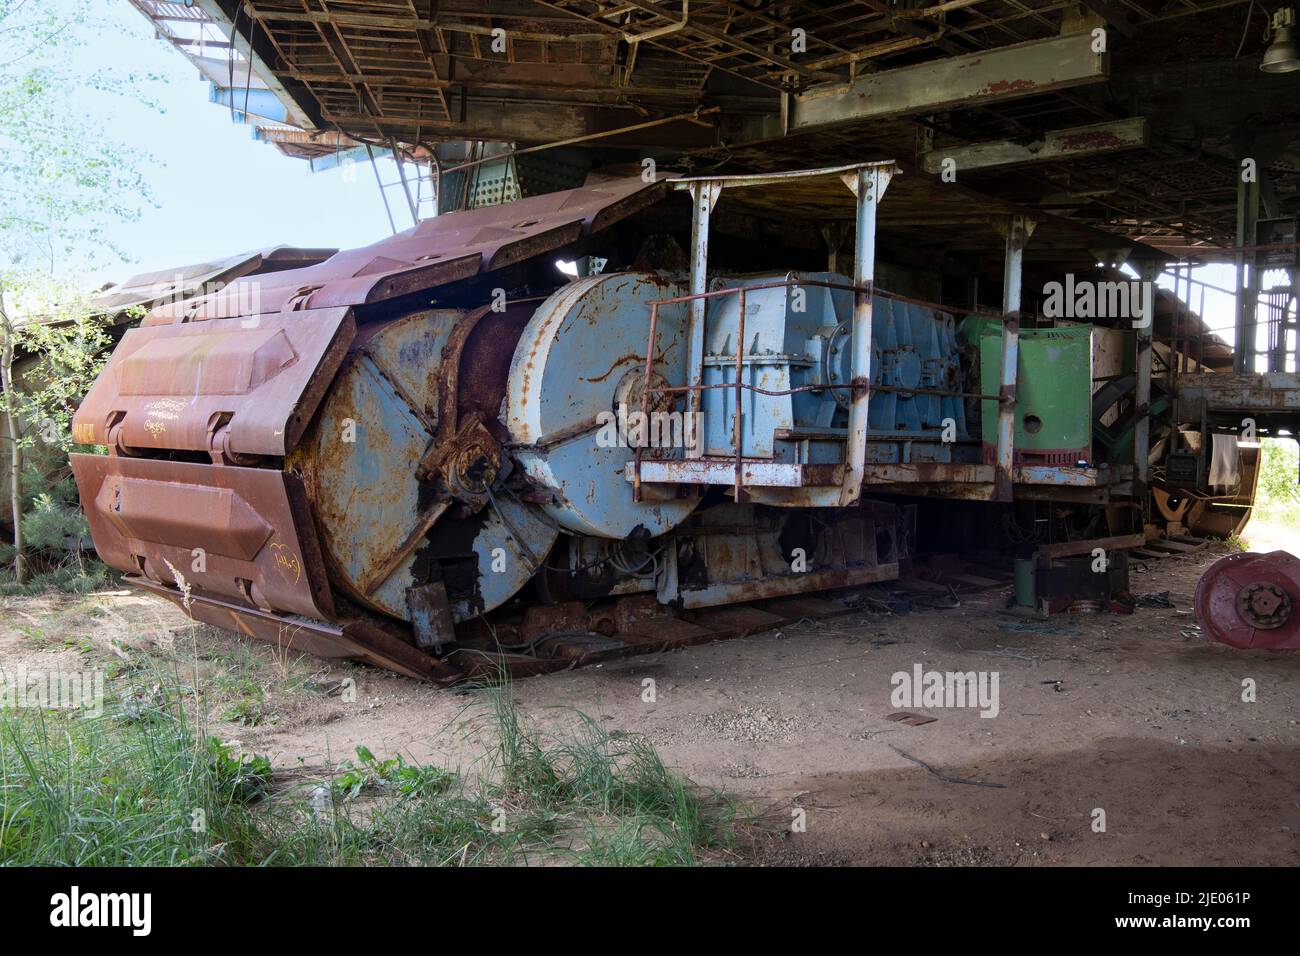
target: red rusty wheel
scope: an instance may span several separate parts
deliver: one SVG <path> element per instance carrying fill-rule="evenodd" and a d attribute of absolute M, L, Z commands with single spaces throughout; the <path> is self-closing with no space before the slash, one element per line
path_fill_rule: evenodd
<path fill-rule="evenodd" d="M 1268 553 L 1243 553 L 1230 555 L 1214 563 L 1199 580 L 1195 596 L 1196 618 L 1207 635 L 1215 640 L 1243 649 L 1265 648 L 1279 650 L 1300 650 L 1300 559 L 1284 550 Z"/>

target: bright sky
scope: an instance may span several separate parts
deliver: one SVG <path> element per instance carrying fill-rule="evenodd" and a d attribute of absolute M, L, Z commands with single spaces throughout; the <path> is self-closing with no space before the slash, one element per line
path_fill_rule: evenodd
<path fill-rule="evenodd" d="M 155 208 L 146 208 L 138 221 L 111 226 L 110 234 L 130 258 L 128 263 L 104 268 L 96 279 L 120 281 L 130 275 L 213 259 L 260 247 L 281 244 L 317 247 L 352 247 L 368 244 L 391 233 L 374 175 L 368 164 L 355 164 L 349 177 L 338 168 L 313 174 L 306 160 L 288 158 L 272 145 L 253 139 L 253 126 L 231 123 L 229 108 L 209 102 L 209 84 L 180 52 L 154 34 L 150 23 L 125 0 L 95 0 L 118 35 L 101 37 L 84 48 L 76 69 L 90 71 L 125 63 L 140 72 L 158 74 L 160 81 L 144 84 L 145 95 L 157 101 L 163 112 L 126 98 L 78 91 L 77 106 L 102 119 L 118 140 L 135 143 L 154 157 L 142 170 L 152 189 Z M 386 160 L 379 165 L 385 183 L 396 179 L 394 166 Z M 394 206 L 398 229 L 410 226 L 409 212 Z M 390 203 L 400 199 L 400 190 L 390 190 Z"/>

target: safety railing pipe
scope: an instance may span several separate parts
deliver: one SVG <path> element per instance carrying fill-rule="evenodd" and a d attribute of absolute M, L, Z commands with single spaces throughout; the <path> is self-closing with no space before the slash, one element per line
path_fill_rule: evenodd
<path fill-rule="evenodd" d="M 655 361 L 655 343 L 657 331 L 659 303 L 652 301 L 650 318 L 649 335 L 645 363 L 643 386 L 640 405 L 643 423 L 648 422 L 649 402 L 652 389 L 653 373 Z M 635 501 L 641 501 L 641 469 L 643 457 L 643 443 L 638 442 L 635 451 L 635 465 L 633 489 Z"/>

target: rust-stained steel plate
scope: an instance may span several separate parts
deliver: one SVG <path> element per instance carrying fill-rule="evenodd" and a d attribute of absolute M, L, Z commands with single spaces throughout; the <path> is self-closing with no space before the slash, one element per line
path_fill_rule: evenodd
<path fill-rule="evenodd" d="M 435 217 L 370 246 L 344 251 L 317 265 L 240 279 L 215 294 L 161 307 L 150 314 L 144 325 L 170 323 L 183 316 L 192 320 L 277 312 L 290 303 L 311 309 L 369 304 L 432 288 L 505 267 L 519 261 L 561 247 L 603 229 L 662 198 L 667 185 L 644 182 L 640 177 L 605 180 L 583 187 L 523 199 L 504 205 L 463 211 Z"/>
<path fill-rule="evenodd" d="M 356 332 L 348 309 L 335 309 L 242 319 L 227 319 L 128 330 L 74 418 L 73 435 L 76 442 L 140 449 L 159 449 L 283 456 L 297 443 Z"/>
<path fill-rule="evenodd" d="M 70 457 L 99 557 L 114 568 L 238 603 L 315 617 L 331 617 L 334 607 L 323 573 L 320 552 L 299 479 L 277 470 L 77 454 Z"/>
<path fill-rule="evenodd" d="M 427 655 L 375 623 L 358 619 L 335 623 L 279 614 L 248 608 L 205 596 L 192 596 L 188 599 L 178 590 L 135 575 L 127 575 L 126 583 L 173 602 L 195 620 L 291 650 L 320 657 L 359 660 L 418 679 L 448 684 L 464 678 L 466 674 L 450 664 Z"/>

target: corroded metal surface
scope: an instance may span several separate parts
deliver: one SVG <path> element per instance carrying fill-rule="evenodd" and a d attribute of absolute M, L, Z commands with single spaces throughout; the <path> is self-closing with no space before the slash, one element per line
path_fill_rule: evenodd
<path fill-rule="evenodd" d="M 182 265 L 154 272 L 135 275 L 98 293 L 88 303 L 93 312 L 112 317 L 118 321 L 130 318 L 128 311 L 137 308 L 149 309 L 165 302 L 176 302 L 220 289 L 233 280 L 249 275 L 317 264 L 337 253 L 338 249 L 307 249 L 284 246 L 279 246 L 236 255 L 210 262 Z"/>
<path fill-rule="evenodd" d="M 301 484 L 294 476 L 276 470 L 74 454 L 72 464 L 98 553 L 108 565 L 190 593 L 202 592 L 251 607 L 284 611 L 316 618 L 330 618 L 334 610 L 313 525 L 306 513 Z"/>
<path fill-rule="evenodd" d="M 1300 374 L 1283 372 L 1264 373 L 1181 373 L 1176 377 L 1177 413 L 1184 418 L 1200 413 L 1196 403 L 1205 402 L 1213 409 L 1245 413 L 1290 412 L 1300 417 Z"/>
<path fill-rule="evenodd" d="M 546 253 L 604 228 L 661 197 L 664 188 L 630 177 L 500 207 L 444 216 L 368 248 L 345 251 L 315 265 L 252 276 L 206 296 L 162 305 L 126 336 L 74 419 L 77 441 L 108 446 L 109 456 L 76 456 L 74 466 L 98 550 L 106 562 L 216 622 L 265 639 L 283 640 L 282 616 L 303 616 L 297 643 L 334 656 L 355 656 L 426 678 L 434 665 L 402 623 L 411 616 L 411 589 L 442 587 L 448 612 L 461 622 L 495 608 L 522 588 L 554 543 L 557 532 L 532 503 L 490 493 L 506 463 L 499 443 L 508 435 L 497 419 L 515 343 L 536 306 L 523 303 L 496 310 L 433 309 L 357 327 L 351 307 L 423 292 Z M 373 640 L 357 638 L 362 628 L 378 629 L 388 650 L 377 656 Z M 364 611 L 337 608 L 331 588 Z M 427 663 L 414 667 L 394 641 Z"/>
<path fill-rule="evenodd" d="M 73 465 L 103 559 L 200 619 L 310 653 L 358 658 L 417 677 L 440 681 L 503 663 L 519 674 L 656 647 L 707 639 L 718 632 L 673 619 L 671 610 L 777 597 L 894 578 L 911 548 L 878 545 L 912 539 L 915 511 L 876 503 L 846 508 L 864 489 L 988 496 L 996 469 L 973 460 L 930 461 L 917 440 L 960 412 L 965 398 L 950 345 L 938 343 L 934 315 L 913 329 L 893 300 L 874 322 L 884 343 L 871 353 L 871 274 L 864 266 L 839 298 L 858 293 L 853 328 L 829 295 L 811 297 L 807 322 L 787 289 L 763 296 L 761 278 L 729 302 L 711 300 L 699 358 L 717 378 L 700 384 L 716 438 L 703 455 L 689 453 L 686 421 L 664 447 L 635 450 L 636 438 L 600 433 L 630 412 L 681 413 L 692 343 L 681 283 L 666 271 L 610 272 L 565 282 L 552 267 L 557 257 L 587 260 L 603 250 L 585 237 L 664 196 L 639 176 L 433 220 L 394 238 L 305 269 L 284 270 L 151 315 L 149 325 L 128 336 L 75 420 L 78 440 L 108 445 L 108 456 L 78 456 Z M 1103 473 L 1019 472 L 1013 478 L 1091 493 L 1108 481 Z M 637 228 L 627 227 L 608 244 L 614 267 L 632 260 Z M 873 209 L 884 184 L 865 179 L 855 168 L 858 199 Z M 615 621 L 622 600 L 651 603 L 663 616 L 628 612 L 632 624 Z M 532 585 L 544 602 L 582 601 L 562 612 L 528 610 Z M 667 205 L 633 224 L 664 228 L 677 212 Z M 589 632 L 555 635 L 538 623 L 551 619 Z M 701 492 L 708 483 L 733 486 L 731 503 Z M 750 623 L 774 616 L 748 609 L 724 612 Z M 795 381 L 788 369 L 821 368 L 817 381 Z M 700 273 L 701 290 L 739 281 Z M 869 265 L 871 229 L 863 227 L 857 246 Z M 838 169 L 817 173 L 847 197 Z M 778 284 L 820 284 L 792 273 Z M 911 450 L 887 457 L 884 442 Z"/>
<path fill-rule="evenodd" d="M 389 614 L 405 615 L 405 588 L 415 582 L 397 575 L 400 567 L 386 564 L 395 547 L 420 526 L 425 531 L 445 509 L 416 477 L 417 467 L 436 430 L 439 408 L 436 374 L 446 340 L 463 314 L 452 310 L 421 312 L 365 329 L 335 379 L 312 429 L 287 464 L 306 476 L 333 583 L 356 600 Z M 408 552 L 404 557 L 407 571 L 415 558 Z"/>
<path fill-rule="evenodd" d="M 1211 566 L 1198 581 L 1195 597 L 1196 619 L 1210 638 L 1243 649 L 1300 650 L 1300 559 L 1284 550 L 1268 553 L 1239 553 L 1226 556 Z"/>
<path fill-rule="evenodd" d="M 127 453 L 131 449 L 169 449 L 238 456 L 282 456 L 292 449 L 308 424 L 328 382 L 341 361 L 355 330 L 348 309 L 334 309 L 290 316 L 266 316 L 254 321 L 228 317 L 199 325 L 181 324 L 129 330 L 75 415 L 72 434 L 78 443 L 106 445 Z"/>
<path fill-rule="evenodd" d="M 486 424 L 483 408 L 500 404 L 506 365 L 521 324 L 517 309 L 501 313 L 430 310 L 362 328 L 309 434 L 288 461 L 289 469 L 302 472 L 308 484 L 332 583 L 361 606 L 404 620 L 412 615 L 408 590 L 445 579 L 453 617 L 462 620 L 497 607 L 524 585 L 554 541 L 556 531 L 534 513 L 535 507 L 506 497 L 494 502 L 488 492 L 504 464 L 500 449 Z M 495 334 L 482 342 L 472 333 L 479 328 Z M 507 558 L 493 560 L 497 548 L 504 549 Z M 455 382 L 454 390 L 443 387 L 448 378 Z M 524 541 L 517 544 L 511 526 Z"/>
<path fill-rule="evenodd" d="M 207 596 L 187 596 L 177 589 L 135 576 L 126 576 L 127 583 L 174 603 L 193 619 L 269 643 L 279 648 L 323 657 L 359 660 L 418 679 L 447 684 L 463 679 L 467 673 L 456 667 L 421 652 L 400 637 L 375 622 L 356 618 L 335 622 L 327 622 L 248 608 Z"/>
<path fill-rule="evenodd" d="M 146 320 L 147 325 L 257 313 L 274 313 L 284 308 L 317 309 L 370 304 L 434 288 L 496 270 L 568 244 L 604 228 L 661 199 L 666 186 L 634 177 L 604 180 L 588 186 L 533 197 L 500 206 L 458 212 L 426 220 L 408 230 L 369 246 L 343 251 L 317 265 L 237 280 L 218 293 L 156 309 Z"/>
<path fill-rule="evenodd" d="M 638 435 L 636 422 L 642 407 L 648 302 L 677 294 L 677 284 L 650 274 L 622 273 L 583 278 L 559 290 L 537 309 L 516 350 L 505 395 L 505 422 L 517 447 L 515 455 L 530 479 L 551 494 L 544 507 L 552 518 L 573 532 L 620 540 L 638 529 L 652 538 L 668 532 L 688 516 L 699 502 L 693 497 L 638 501 L 623 476 L 638 444 L 655 444 L 646 453 L 679 458 L 688 450 L 688 418 L 671 403 Z M 660 308 L 655 341 L 655 368 L 667 385 L 679 386 L 686 380 L 685 307 Z"/>

